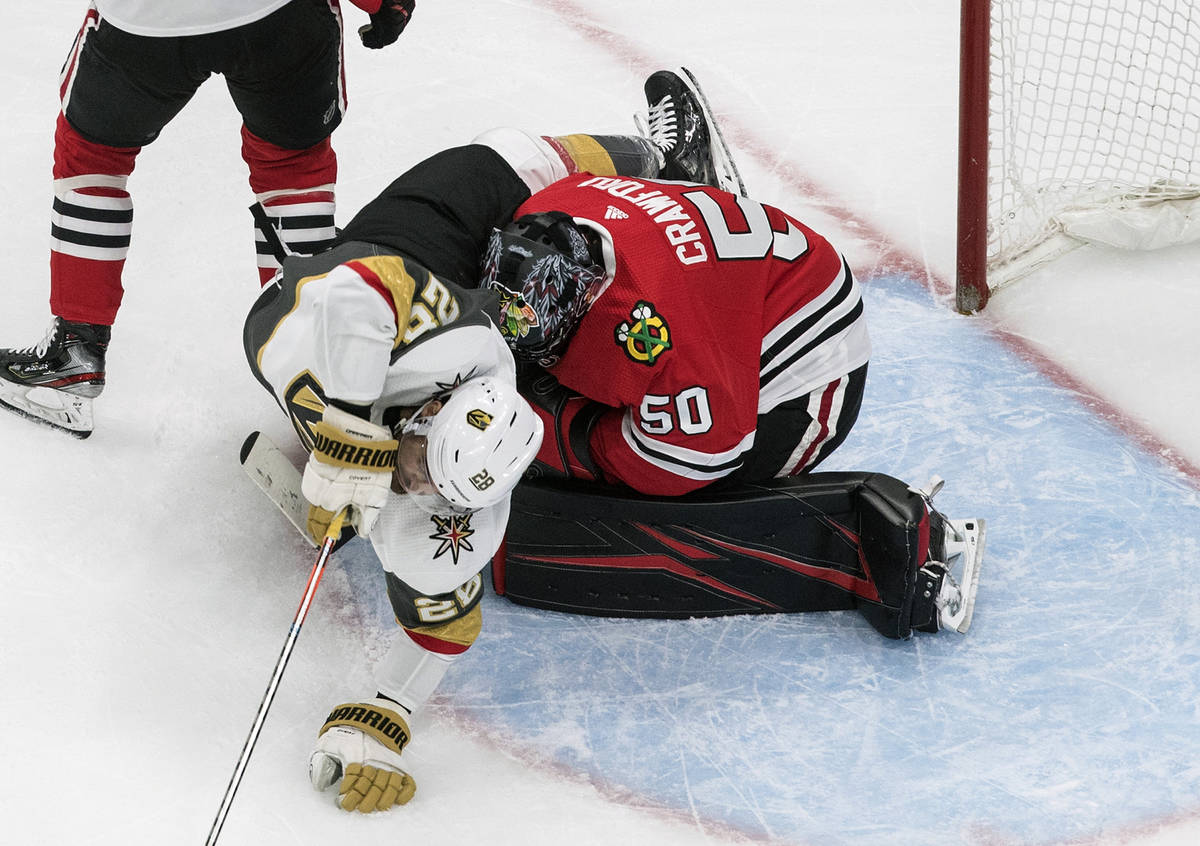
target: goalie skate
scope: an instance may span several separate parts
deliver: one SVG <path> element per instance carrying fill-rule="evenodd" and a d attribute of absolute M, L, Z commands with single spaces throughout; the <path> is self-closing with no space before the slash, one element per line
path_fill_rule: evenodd
<path fill-rule="evenodd" d="M 665 70 L 655 72 L 644 83 L 649 112 L 644 116 L 635 116 L 639 131 L 663 151 L 665 165 L 661 174 L 662 178 L 713 185 L 729 192 L 746 195 L 745 187 L 729 147 L 715 118 L 708 100 L 695 77 L 687 68 L 679 67 L 678 72 Z"/>
<path fill-rule="evenodd" d="M 972 621 L 984 545 L 986 522 L 980 519 L 946 520 L 931 510 L 931 519 L 942 519 L 944 538 L 939 549 L 930 548 L 930 559 L 921 569 L 918 576 L 918 594 L 915 604 L 918 608 L 932 600 L 934 613 L 930 615 L 930 623 L 917 627 L 921 630 L 934 632 L 944 629 L 952 629 L 960 633 L 966 633 Z M 915 619 L 921 619 L 922 613 L 914 609 Z"/>
<path fill-rule="evenodd" d="M 928 623 L 918 626 L 920 630 L 934 632 L 948 628 L 964 634 L 969 628 L 972 620 L 986 533 L 986 521 L 977 518 L 954 520 L 947 519 L 933 507 L 932 500 L 945 484 L 941 478 L 935 477 L 923 488 L 909 488 L 924 499 L 933 525 L 928 562 L 920 569 L 913 616 L 915 620 L 928 619 Z"/>

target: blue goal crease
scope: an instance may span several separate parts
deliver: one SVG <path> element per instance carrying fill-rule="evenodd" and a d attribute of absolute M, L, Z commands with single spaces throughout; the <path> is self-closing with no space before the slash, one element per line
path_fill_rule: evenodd
<path fill-rule="evenodd" d="M 912 279 L 888 275 L 863 287 L 874 349 L 862 412 L 853 432 L 822 470 L 877 470 L 920 485 L 936 474 L 948 480 L 936 503 L 947 516 L 985 518 L 989 532 L 973 626 L 966 636 L 948 632 L 898 642 L 885 640 L 854 612 L 673 621 L 592 619 L 518 607 L 488 594 L 483 635 L 450 671 L 430 706 L 431 711 L 464 715 L 543 760 L 575 768 L 586 778 L 760 839 L 831 845 L 977 841 L 1051 844 L 1198 812 L 1200 796 L 1200 582 L 1191 576 L 1200 554 L 1200 494 L 1062 388 L 1048 382 L 969 319 L 946 310 Z M 342 557 L 358 598 L 373 605 L 381 639 L 395 627 L 369 545 L 355 542 Z"/>

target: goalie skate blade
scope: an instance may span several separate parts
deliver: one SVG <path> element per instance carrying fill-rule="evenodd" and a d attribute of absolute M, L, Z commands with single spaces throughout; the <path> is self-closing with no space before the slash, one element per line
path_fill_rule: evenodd
<path fill-rule="evenodd" d="M 301 473 L 281 450 L 267 437 L 259 432 L 253 432 L 245 441 L 239 454 L 244 471 L 259 488 L 280 510 L 311 546 L 316 547 L 317 543 L 310 537 L 307 528 L 307 521 L 309 506 L 301 491 Z"/>
<path fill-rule="evenodd" d="M 0 379 L 0 406 L 16 415 L 82 439 L 89 437 L 92 433 L 94 425 L 91 399 L 44 387 L 30 388 L 16 385 Z"/>
<path fill-rule="evenodd" d="M 945 621 L 945 626 L 965 634 L 971 625 L 985 543 L 986 521 L 980 519 L 948 520 L 958 538 L 946 542 L 946 565 L 957 571 L 962 600 L 959 610 L 951 619 Z M 959 568 L 957 559 L 961 559 L 961 570 Z"/>
<path fill-rule="evenodd" d="M 686 82 L 698 100 L 704 113 L 705 118 L 713 132 L 711 152 L 715 165 L 720 172 L 718 179 L 721 189 L 747 197 L 745 186 L 730 149 L 720 128 L 707 98 L 694 74 L 687 67 L 680 67 Z"/>

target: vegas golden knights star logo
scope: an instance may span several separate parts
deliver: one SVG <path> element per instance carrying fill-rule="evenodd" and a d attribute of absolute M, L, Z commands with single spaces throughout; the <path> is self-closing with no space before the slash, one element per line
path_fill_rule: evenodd
<path fill-rule="evenodd" d="M 480 409 L 473 409 L 467 413 L 466 418 L 467 423 L 477 429 L 483 431 L 487 429 L 493 419 L 492 415 Z"/>
<path fill-rule="evenodd" d="M 615 341 L 622 346 L 627 356 L 637 362 L 652 366 L 657 362 L 658 357 L 671 348 L 670 331 L 668 325 L 661 315 L 656 314 L 653 304 L 640 300 L 631 311 L 632 322 L 622 322 L 615 330 Z"/>
<path fill-rule="evenodd" d="M 437 530 L 429 537 L 433 540 L 439 541 L 439 547 L 433 554 L 433 558 L 438 558 L 445 554 L 449 553 L 454 564 L 458 563 L 460 552 L 464 550 L 472 551 L 473 547 L 469 540 L 475 531 L 470 525 L 471 515 L 450 515 L 445 517 L 433 515 L 431 518 Z"/>

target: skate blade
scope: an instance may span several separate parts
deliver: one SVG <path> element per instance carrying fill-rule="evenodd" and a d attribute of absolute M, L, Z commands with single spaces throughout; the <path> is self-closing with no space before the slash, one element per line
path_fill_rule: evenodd
<path fill-rule="evenodd" d="M 685 82 L 696 97 L 704 113 L 705 118 L 712 130 L 712 137 L 710 141 L 710 152 L 715 166 L 718 171 L 717 177 L 720 189 L 747 197 L 745 186 L 730 149 L 717 121 L 707 98 L 694 74 L 687 67 L 680 67 Z"/>
<path fill-rule="evenodd" d="M 966 633 L 971 625 L 985 543 L 986 521 L 981 519 L 948 520 L 957 538 L 946 541 L 946 566 L 956 571 L 959 558 L 963 564 L 957 576 L 962 599 L 958 611 L 941 620 L 943 628 L 952 628 L 961 633 Z"/>
<path fill-rule="evenodd" d="M 0 406 L 19 416 L 64 432 L 81 439 L 89 437 L 93 430 L 94 424 L 91 398 L 79 396 L 50 388 L 18 386 L 0 379 Z"/>

